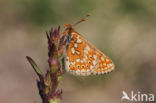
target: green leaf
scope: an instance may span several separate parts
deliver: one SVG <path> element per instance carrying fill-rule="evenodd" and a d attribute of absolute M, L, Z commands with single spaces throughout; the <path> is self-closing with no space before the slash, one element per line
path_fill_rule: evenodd
<path fill-rule="evenodd" d="M 42 73 L 37 65 L 34 61 L 33 59 L 28 56 L 26 56 L 27 59 L 37 74 L 37 75 L 42 76 Z"/>

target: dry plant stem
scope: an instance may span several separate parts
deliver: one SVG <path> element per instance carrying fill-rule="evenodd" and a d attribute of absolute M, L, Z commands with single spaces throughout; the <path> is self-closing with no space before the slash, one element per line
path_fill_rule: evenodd
<path fill-rule="evenodd" d="M 59 26 L 56 30 L 50 29 L 49 34 L 47 31 L 48 45 L 48 57 L 49 57 L 48 61 L 49 65 L 49 69 L 47 71 L 45 75 L 43 75 L 43 74 L 39 68 L 34 61 L 34 60 L 27 56 L 28 57 L 26 57 L 29 62 L 38 76 L 39 78 L 39 80 L 37 80 L 37 84 L 39 91 L 40 97 L 41 95 L 42 101 L 44 103 L 60 103 L 60 102 L 62 98 L 61 93 L 62 95 L 62 90 L 59 90 L 57 87 L 60 80 L 60 79 L 64 73 L 64 59 L 63 52 L 65 48 L 66 40 L 65 36 L 60 36 L 59 31 L 60 31 L 60 27 Z"/>

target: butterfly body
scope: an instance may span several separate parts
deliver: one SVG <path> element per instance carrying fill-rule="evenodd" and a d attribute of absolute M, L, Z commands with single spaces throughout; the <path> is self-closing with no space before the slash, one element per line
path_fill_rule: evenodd
<path fill-rule="evenodd" d="M 104 54 L 94 46 L 88 41 L 80 34 L 73 29 L 70 24 L 65 25 L 66 31 L 65 29 L 65 34 L 70 36 L 69 44 L 68 45 L 66 49 L 65 61 L 65 65 L 66 71 L 71 73 L 75 75 L 85 76 L 92 75 L 98 75 L 107 73 L 112 71 L 114 68 L 115 67 L 112 61 Z"/>

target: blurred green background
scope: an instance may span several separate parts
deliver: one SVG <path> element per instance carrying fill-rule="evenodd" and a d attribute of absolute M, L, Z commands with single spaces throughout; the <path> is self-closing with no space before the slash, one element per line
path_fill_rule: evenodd
<path fill-rule="evenodd" d="M 75 27 L 76 31 L 80 33 L 113 60 L 116 65 L 116 70 L 107 75 L 84 77 L 76 77 L 69 74 L 65 74 L 59 86 L 61 88 L 63 88 L 63 103 L 120 103 L 123 90 L 129 93 L 132 90 L 136 91 L 141 91 L 141 93 L 156 93 L 156 84 L 155 80 L 156 76 L 156 14 L 156 0 L 0 0 L 0 103 L 35 103 L 41 103 L 41 102 L 36 85 L 36 81 L 37 77 L 33 70 L 28 63 L 25 58 L 27 55 L 32 57 L 44 72 L 48 67 L 47 58 L 47 40 L 44 32 L 47 31 L 52 27 L 56 27 L 60 25 L 62 29 L 65 23 L 74 23 L 82 18 L 88 13 L 92 14 L 88 21 L 80 24 Z"/>

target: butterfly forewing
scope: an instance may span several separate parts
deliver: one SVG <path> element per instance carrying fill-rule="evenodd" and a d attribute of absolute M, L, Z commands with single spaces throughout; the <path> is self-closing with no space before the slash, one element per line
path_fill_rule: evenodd
<path fill-rule="evenodd" d="M 95 75 L 104 74 L 108 72 L 110 72 L 114 69 L 114 65 L 112 61 L 104 54 L 90 43 L 83 37 L 78 33 L 74 31 L 74 29 L 70 32 L 71 38 L 71 39 L 66 51 L 66 55 L 65 64 L 66 71 L 67 71 L 75 75 L 80 75 L 85 76 L 94 74 Z"/>

